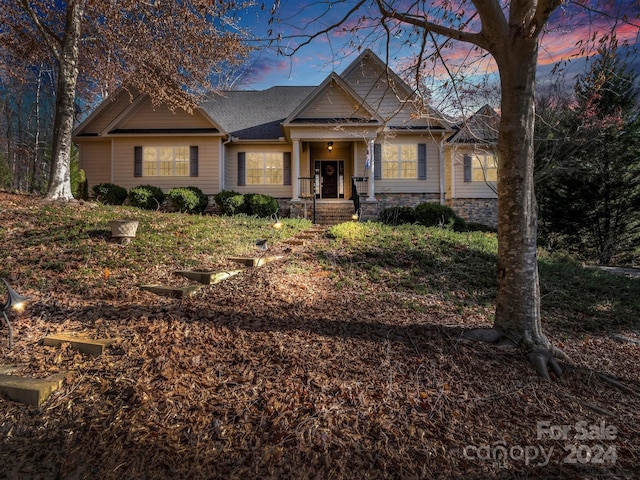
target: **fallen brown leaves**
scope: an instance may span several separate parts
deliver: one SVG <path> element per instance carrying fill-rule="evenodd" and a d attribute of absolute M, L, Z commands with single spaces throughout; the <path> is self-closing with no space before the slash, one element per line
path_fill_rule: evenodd
<path fill-rule="evenodd" d="M 461 340 L 461 328 L 489 325 L 489 313 L 479 308 L 460 315 L 436 294 L 420 295 L 389 291 L 380 287 L 341 284 L 329 265 L 320 265 L 312 246 L 292 248 L 286 259 L 251 269 L 180 302 L 140 291 L 134 279 L 119 279 L 120 291 L 93 289 L 87 296 L 30 292 L 35 300 L 26 314 L 15 321 L 14 348 L 0 347 L 0 363 L 20 366 L 18 374 L 39 377 L 65 371 L 66 383 L 39 408 L 0 399 L 0 477 L 15 478 L 522 478 L 632 478 L 640 466 L 638 346 L 602 337 L 575 338 L 568 332 L 550 332 L 574 361 L 562 380 L 543 384 L 529 367 L 522 352 Z M 60 349 L 38 345 L 39 339 L 49 332 L 73 332 L 120 339 L 103 356 L 92 358 L 66 347 Z M 537 422 L 547 420 L 553 425 L 598 424 L 601 420 L 617 428 L 616 440 L 586 440 L 537 438 Z M 478 447 L 487 446 L 554 448 L 549 463 L 542 465 L 542 457 L 526 460 L 516 454 L 495 460 L 478 457 Z M 616 462 L 566 464 L 569 444 L 616 448 Z M 632 390 L 624 391 L 600 379 L 599 372 L 618 378 Z M 607 417 L 588 408 L 595 405 L 612 413 Z"/>

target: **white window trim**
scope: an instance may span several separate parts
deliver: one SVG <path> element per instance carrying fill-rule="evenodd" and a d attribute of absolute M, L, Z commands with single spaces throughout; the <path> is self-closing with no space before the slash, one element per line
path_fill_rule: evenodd
<path fill-rule="evenodd" d="M 381 165 L 382 169 L 381 176 L 383 179 L 400 180 L 407 180 L 418 179 L 418 144 L 413 143 L 391 144 L 387 143 L 382 145 L 381 160 Z M 401 156 L 402 148 L 408 146 L 414 147 L 415 154 L 415 158 L 410 160 L 403 161 Z M 413 163 L 415 172 L 415 175 L 410 177 L 402 175 L 402 163 Z M 389 164 L 391 163 L 395 163 L 397 168 L 396 175 L 391 177 L 385 175 L 386 171 L 385 164 Z M 396 153 L 394 156 L 394 161 L 385 161 L 385 149 L 389 147 L 395 147 Z"/>
<path fill-rule="evenodd" d="M 186 145 L 142 145 L 142 177 L 190 177 L 190 146 Z M 161 166 L 160 153 L 161 149 L 168 149 L 172 149 L 173 156 L 172 161 L 172 175 L 163 175 L 161 172 Z M 186 167 L 184 174 L 176 174 L 176 149 L 186 149 L 186 159 L 179 162 L 184 163 Z M 146 165 L 151 162 L 146 160 L 146 149 L 156 149 L 155 171 L 155 175 L 148 175 Z"/>
<path fill-rule="evenodd" d="M 284 185 L 284 152 L 246 152 L 245 161 L 245 181 L 246 185 Z M 266 181 L 268 176 L 267 173 L 269 169 L 267 167 L 267 155 L 278 155 L 280 164 L 275 170 L 280 171 L 280 182 L 276 183 L 269 183 Z M 250 156 L 261 156 L 262 170 L 261 182 L 255 182 L 250 181 L 252 178 L 249 172 L 253 170 L 259 170 L 257 169 L 249 169 Z"/>

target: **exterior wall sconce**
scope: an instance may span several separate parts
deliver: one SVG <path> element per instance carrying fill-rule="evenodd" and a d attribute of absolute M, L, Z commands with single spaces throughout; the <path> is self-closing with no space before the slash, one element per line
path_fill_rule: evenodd
<path fill-rule="evenodd" d="M 333 141 L 332 143 L 331 141 L 327 143 L 327 148 L 330 153 L 333 149 Z"/>
<path fill-rule="evenodd" d="M 6 311 L 10 309 L 15 311 L 20 312 L 24 310 L 25 304 L 28 298 L 21 295 L 14 291 L 8 284 L 5 279 L 1 279 L 5 286 L 7 291 L 7 299 L 6 303 L 2 307 L 2 313 L 4 317 L 4 320 L 8 328 L 9 340 L 9 348 L 11 349 L 13 345 L 12 334 L 12 327 L 6 314 Z"/>

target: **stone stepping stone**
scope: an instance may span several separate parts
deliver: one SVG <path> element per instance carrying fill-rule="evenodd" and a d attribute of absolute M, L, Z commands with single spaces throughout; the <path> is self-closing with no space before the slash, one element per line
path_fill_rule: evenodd
<path fill-rule="evenodd" d="M 148 291 L 154 293 L 158 295 L 165 296 L 173 298 L 184 298 L 189 297 L 193 295 L 204 286 L 202 285 L 192 285 L 181 287 L 174 287 L 159 285 L 143 285 L 139 287 L 143 290 Z"/>
<path fill-rule="evenodd" d="M 251 257 L 228 257 L 228 260 L 248 266 L 253 267 L 258 267 L 270 262 L 282 259 L 285 256 L 279 255 L 277 256 L 273 256 Z"/>
<path fill-rule="evenodd" d="M 53 335 L 48 335 L 42 339 L 42 344 L 46 346 L 60 347 L 64 343 L 70 343 L 71 347 L 72 348 L 86 354 L 97 356 L 101 355 L 108 346 L 118 340 L 117 338 L 99 339 L 92 339 L 71 334 L 55 334 Z"/>
<path fill-rule="evenodd" d="M 187 271 L 185 270 L 172 272 L 178 276 L 179 275 L 204 285 L 210 285 L 219 283 L 243 271 L 243 269 L 236 270 L 221 272 L 192 271 Z"/>
<path fill-rule="evenodd" d="M 303 234 L 299 234 L 295 237 L 298 239 L 307 240 L 318 238 L 316 234 L 308 233 L 301 233 Z"/>
<path fill-rule="evenodd" d="M 290 245 L 295 245 L 293 246 L 299 245 L 304 246 L 305 244 L 305 240 L 301 238 L 292 238 L 290 239 L 284 240 L 283 243 Z"/>
<path fill-rule="evenodd" d="M 0 374 L 0 392 L 10 399 L 22 403 L 37 406 L 43 403 L 49 395 L 61 387 L 65 376 L 61 374 L 51 376 L 44 379 L 27 378 L 13 375 Z"/>

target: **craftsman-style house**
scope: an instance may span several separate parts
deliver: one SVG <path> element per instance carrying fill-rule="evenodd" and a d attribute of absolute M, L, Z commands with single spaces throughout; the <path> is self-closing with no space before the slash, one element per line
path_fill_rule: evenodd
<path fill-rule="evenodd" d="M 277 198 L 284 215 L 310 217 L 310 202 L 314 199 L 319 223 L 328 223 L 350 218 L 355 209 L 363 219 L 374 219 L 383 208 L 398 205 L 415 205 L 428 201 L 449 204 L 466 220 L 495 224 L 497 219 L 497 197 L 495 191 L 495 128 L 496 113 L 486 106 L 462 126 L 453 125 L 435 109 L 425 106 L 409 87 L 370 50 L 366 50 L 340 75 L 333 73 L 317 86 L 273 87 L 263 91 L 230 91 L 205 97 L 192 114 L 153 105 L 149 97 L 120 90 L 103 102 L 75 131 L 74 138 L 80 149 L 80 164 L 90 185 L 109 182 L 129 188 L 149 183 L 165 189 L 182 186 L 196 186 L 209 195 L 225 190 L 267 194 Z"/>

